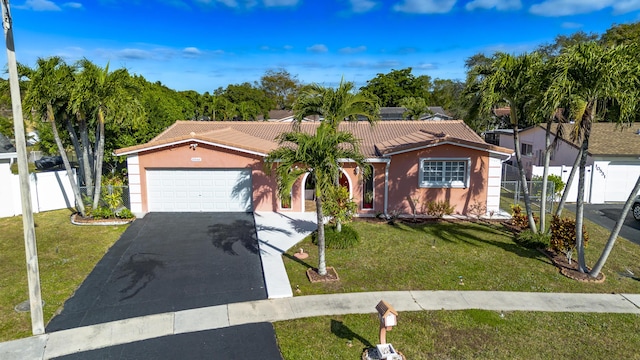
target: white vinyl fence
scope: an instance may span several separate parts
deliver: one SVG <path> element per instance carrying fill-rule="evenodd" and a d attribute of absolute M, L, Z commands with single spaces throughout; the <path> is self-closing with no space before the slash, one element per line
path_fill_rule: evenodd
<path fill-rule="evenodd" d="M 572 166 L 549 166 L 549 175 L 556 175 L 560 176 L 565 184 L 566 185 Z M 585 167 L 585 187 L 584 202 L 590 202 L 591 183 L 592 175 L 591 177 L 592 167 L 593 166 L 589 165 Z M 566 201 L 572 203 L 577 201 L 578 187 L 578 173 L 576 172 Z M 544 167 L 540 166 L 532 166 L 532 176 L 542 176 L 543 174 Z"/>
<path fill-rule="evenodd" d="M 32 207 L 34 212 L 46 211 L 67 208 L 75 208 L 75 197 L 71 188 L 70 182 L 65 171 L 50 171 L 52 172 L 31 173 L 30 178 Z M 19 183 L 19 176 L 11 173 L 8 163 L 0 163 L 0 217 L 8 217 L 22 215 L 21 197 Z"/>

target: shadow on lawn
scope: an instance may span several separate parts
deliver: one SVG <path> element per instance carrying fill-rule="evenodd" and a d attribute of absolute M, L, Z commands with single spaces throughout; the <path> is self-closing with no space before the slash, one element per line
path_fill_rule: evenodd
<path fill-rule="evenodd" d="M 519 256 L 537 260 L 545 263 L 549 263 L 548 259 L 541 253 L 537 250 L 524 247 L 514 242 L 512 233 L 504 229 L 498 228 L 493 225 L 489 225 L 481 223 L 460 223 L 443 220 L 442 223 L 426 224 L 414 227 L 420 229 L 430 236 L 440 240 L 452 243 L 459 242 L 478 247 L 484 244 L 495 246 Z M 505 236 L 509 238 L 509 243 L 490 239 L 498 236 Z M 485 236 L 479 236 L 478 233 L 482 233 Z"/>
<path fill-rule="evenodd" d="M 355 339 L 359 341 L 367 348 L 373 348 L 374 346 L 369 341 L 358 334 L 354 332 L 341 321 L 336 321 L 338 320 L 331 319 L 331 332 L 338 337 L 344 339 L 351 341 Z"/>

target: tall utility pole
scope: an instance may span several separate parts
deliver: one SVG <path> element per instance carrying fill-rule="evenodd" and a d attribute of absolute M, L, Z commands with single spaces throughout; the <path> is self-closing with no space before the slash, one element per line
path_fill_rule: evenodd
<path fill-rule="evenodd" d="M 2 4 L 2 17 L 7 50 L 7 56 L 11 97 L 16 147 L 18 158 L 19 179 L 21 194 L 23 226 L 28 280 L 30 311 L 32 323 L 32 333 L 35 335 L 44 334 L 43 314 L 38 261 L 30 188 L 23 115 L 22 110 L 14 42 L 12 28 L 12 22 L 9 5 L 9 0 L 1 0 Z"/>

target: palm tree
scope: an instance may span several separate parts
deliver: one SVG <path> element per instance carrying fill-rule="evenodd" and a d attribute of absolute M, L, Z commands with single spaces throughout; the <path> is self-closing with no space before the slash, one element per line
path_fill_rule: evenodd
<path fill-rule="evenodd" d="M 79 71 L 76 75 L 74 86 L 71 93 L 70 106 L 75 112 L 79 114 L 92 116 L 96 123 L 96 131 L 94 151 L 85 153 L 88 159 L 93 153 L 88 171 L 94 176 L 93 183 L 94 189 L 89 189 L 88 194 L 93 194 L 93 209 L 98 208 L 101 194 L 102 168 L 104 155 L 105 133 L 105 123 L 108 119 L 117 125 L 127 122 L 131 124 L 139 123 L 143 118 L 144 111 L 141 105 L 134 96 L 133 82 L 126 69 L 119 69 L 113 72 L 109 72 L 109 64 L 103 69 L 86 59 L 78 61 Z M 89 138 L 88 133 L 81 133 L 81 138 Z M 92 148 L 86 143 L 85 152 Z"/>
<path fill-rule="evenodd" d="M 265 171 L 269 176 L 274 170 L 278 182 L 279 196 L 282 197 L 291 192 L 292 178 L 297 178 L 307 171 L 316 184 L 315 193 L 318 230 L 318 274 L 322 276 L 326 275 L 325 248 L 325 237 L 322 205 L 327 189 L 335 185 L 334 181 L 339 175 L 339 159 L 349 159 L 359 166 L 364 166 L 364 158 L 359 151 L 357 139 L 350 132 L 335 131 L 329 123 L 322 123 L 318 127 L 314 135 L 299 131 L 288 132 L 280 134 L 278 138 L 280 146 L 265 158 Z"/>
<path fill-rule="evenodd" d="M 85 216 L 85 210 L 79 186 L 75 179 L 64 145 L 58 131 L 56 117 L 65 112 L 70 96 L 69 90 L 73 80 L 73 69 L 69 66 L 59 57 L 52 57 L 45 59 L 40 57 L 37 61 L 37 67 L 32 69 L 24 66 L 20 66 L 20 70 L 21 74 L 29 79 L 26 95 L 24 101 L 28 108 L 32 109 L 42 118 L 50 123 L 55 142 L 61 157 L 75 197 L 77 209 L 81 216 Z"/>
<path fill-rule="evenodd" d="M 364 117 L 369 123 L 374 124 L 379 118 L 379 103 L 375 96 L 365 92 L 354 92 L 354 84 L 351 82 L 346 82 L 342 79 L 337 89 L 329 88 L 314 84 L 309 85 L 303 88 L 293 106 L 294 115 L 297 125 L 306 117 L 312 115 L 319 115 L 323 118 L 323 122 L 328 124 L 336 131 L 341 121 L 357 121 L 359 117 Z"/>
<path fill-rule="evenodd" d="M 473 67 L 469 73 L 470 88 L 474 89 L 480 98 L 480 106 L 486 113 L 497 105 L 506 104 L 510 107 L 510 120 L 513 130 L 514 147 L 521 185 L 524 196 L 525 206 L 531 231 L 537 234 L 537 229 L 533 214 L 528 186 L 522 162 L 519 134 L 520 124 L 526 123 L 525 113 L 531 112 L 534 98 L 533 94 L 537 88 L 542 68 L 542 58 L 536 53 L 515 56 L 499 52 L 494 55 L 492 60 L 489 64 L 481 63 Z"/>
<path fill-rule="evenodd" d="M 547 93 L 548 100 L 551 104 L 568 103 L 573 117 L 576 121 L 573 131 L 573 138 L 580 139 L 580 161 L 578 167 L 579 178 L 576 211 L 576 244 L 578 255 L 578 264 L 581 272 L 587 272 L 584 255 L 583 226 L 585 179 L 585 169 L 591 129 L 591 125 L 604 112 L 607 102 L 614 102 L 619 109 L 617 121 L 623 122 L 631 119 L 635 112 L 638 92 L 637 85 L 640 78 L 636 56 L 638 49 L 636 45 L 625 45 L 613 47 L 604 47 L 595 42 L 589 42 L 575 45 L 565 49 L 557 58 L 552 84 Z"/>
<path fill-rule="evenodd" d="M 320 115 L 323 119 L 323 123 L 328 125 L 331 130 L 337 132 L 339 125 L 342 121 L 358 121 L 360 117 L 364 117 L 372 126 L 379 118 L 380 109 L 377 97 L 369 93 L 363 92 L 354 92 L 354 83 L 341 80 L 337 89 L 323 87 L 316 84 L 312 84 L 303 88 L 293 106 L 294 116 L 294 127 L 298 127 L 300 123 L 306 116 L 313 115 Z M 337 221 L 336 231 L 340 233 L 341 227 L 341 222 Z M 337 173 L 334 180 L 334 185 L 338 186 L 339 178 Z"/>

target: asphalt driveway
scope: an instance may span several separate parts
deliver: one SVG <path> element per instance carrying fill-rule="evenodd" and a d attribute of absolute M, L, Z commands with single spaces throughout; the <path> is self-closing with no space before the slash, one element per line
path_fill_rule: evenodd
<path fill-rule="evenodd" d="M 622 212 L 622 208 L 624 204 L 585 204 L 584 214 L 587 219 L 610 230 L 614 227 L 617 220 Z M 640 245 L 640 221 L 635 220 L 630 212 L 626 214 L 625 220 L 620 232 L 619 236 L 623 237 L 635 243 Z"/>
<path fill-rule="evenodd" d="M 46 327 L 47 332 L 140 316 L 229 303 L 267 299 L 253 215 L 249 213 L 150 213 L 132 224 L 97 265 L 74 295 L 65 303 L 63 311 L 52 319 Z"/>

